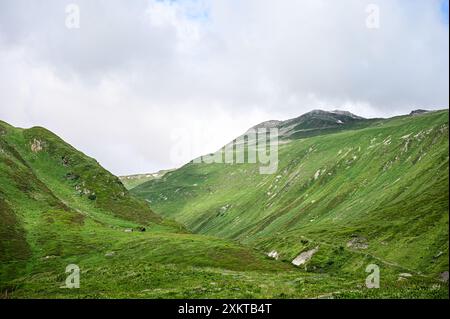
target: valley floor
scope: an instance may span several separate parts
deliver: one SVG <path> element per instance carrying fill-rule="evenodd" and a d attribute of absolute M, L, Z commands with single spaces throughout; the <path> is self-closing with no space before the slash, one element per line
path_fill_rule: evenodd
<path fill-rule="evenodd" d="M 407 270 L 384 264 L 368 255 L 359 261 L 369 264 L 374 261 L 381 265 L 380 289 L 368 289 L 365 285 L 365 279 L 368 274 L 364 272 L 357 274 L 309 272 L 285 262 L 270 259 L 264 253 L 216 238 L 175 231 L 171 225 L 164 226 L 156 225 L 144 232 L 125 232 L 122 223 L 99 226 L 98 221 L 87 218 L 73 233 L 66 233 L 57 240 L 69 249 L 80 249 L 79 251 L 58 256 L 35 254 L 30 261 L 21 265 L 15 263 L 8 266 L 23 270 L 14 280 L 2 283 L 3 297 L 10 298 L 387 298 L 448 298 L 448 287 L 431 278 L 414 274 L 411 278 L 399 279 L 399 274 Z M 63 288 L 68 275 L 65 270 L 68 264 L 76 264 L 80 269 L 80 287 L 72 289 Z M 2 270 L 10 268 L 3 265 Z"/>

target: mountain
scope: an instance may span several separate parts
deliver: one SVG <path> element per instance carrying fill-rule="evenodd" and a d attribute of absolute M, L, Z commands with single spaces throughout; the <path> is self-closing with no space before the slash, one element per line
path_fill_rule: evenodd
<path fill-rule="evenodd" d="M 179 224 L 169 220 L 164 220 L 153 212 L 146 201 L 132 197 L 117 177 L 100 166 L 97 161 L 83 154 L 46 129 L 39 127 L 28 129 L 15 128 L 4 122 L 0 122 L 0 298 L 159 298 L 242 297 L 275 297 L 288 290 L 290 296 L 306 295 L 299 290 L 288 289 L 288 283 L 299 276 L 298 272 L 286 265 L 266 258 L 262 253 L 232 242 L 207 236 L 192 234 Z M 80 269 L 80 289 L 63 289 L 67 275 L 66 266 L 76 264 Z M 263 281 L 274 277 L 281 278 L 280 283 L 270 287 L 260 288 Z M 244 278 L 237 282 L 229 278 Z"/>
<path fill-rule="evenodd" d="M 313 110 L 298 117 L 284 121 L 271 120 L 258 124 L 250 129 L 256 130 L 262 128 L 270 129 L 271 128 L 278 128 L 279 130 L 280 137 L 286 139 L 309 137 L 316 135 L 322 135 L 336 132 L 348 129 L 361 128 L 376 120 L 377 119 L 368 120 L 346 111 L 337 110 L 333 111 Z"/>
<path fill-rule="evenodd" d="M 209 164 L 192 162 L 158 180 L 149 181 L 131 190 L 133 194 L 149 201 L 156 212 L 176 220 L 194 232 L 233 240 L 255 248 L 286 262 L 293 262 L 304 253 L 311 258 L 305 264 L 308 271 L 355 276 L 364 272 L 365 258 L 373 258 L 385 272 L 391 267 L 410 274 L 415 278 L 427 277 L 436 280 L 448 276 L 448 185 L 448 109 L 411 116 L 402 116 L 389 119 L 364 119 L 347 112 L 337 111 L 332 112 L 314 111 L 285 122 L 267 122 L 268 126 L 279 127 L 283 141 L 279 146 L 279 160 L 277 173 L 270 175 L 261 175 L 256 164 Z M 393 285 L 406 281 L 395 277 Z"/>
<path fill-rule="evenodd" d="M 97 161 L 80 152 L 51 132 L 41 127 L 21 129 L 0 121 L 0 298 L 357 298 L 448 298 L 448 285 L 443 282 L 448 264 L 448 141 L 448 111 L 441 111 L 414 116 L 374 121 L 333 133 L 324 128 L 324 135 L 284 139 L 280 145 L 278 173 L 271 175 L 260 175 L 254 164 L 190 164 L 140 185 L 129 193 L 118 178 L 100 166 Z M 366 289 L 366 266 L 378 264 L 382 275 L 381 289 Z M 80 287 L 66 290 L 67 268 L 75 265 L 80 269 Z"/>

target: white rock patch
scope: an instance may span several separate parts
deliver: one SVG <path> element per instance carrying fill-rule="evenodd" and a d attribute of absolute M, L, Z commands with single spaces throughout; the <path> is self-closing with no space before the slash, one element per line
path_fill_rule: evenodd
<path fill-rule="evenodd" d="M 268 257 L 273 258 L 276 260 L 278 260 L 279 256 L 279 253 L 276 251 L 274 250 L 268 253 Z"/>
<path fill-rule="evenodd" d="M 316 181 L 320 175 L 321 171 L 320 169 L 315 173 L 314 178 Z"/>
<path fill-rule="evenodd" d="M 37 139 L 34 139 L 32 144 L 31 145 L 31 150 L 34 154 L 35 153 L 42 151 L 44 144 L 43 142 Z"/>
<path fill-rule="evenodd" d="M 308 251 L 303 252 L 295 258 L 292 262 L 293 265 L 298 266 L 302 265 L 309 261 L 313 256 L 319 249 L 319 246 L 315 247 L 315 248 Z"/>

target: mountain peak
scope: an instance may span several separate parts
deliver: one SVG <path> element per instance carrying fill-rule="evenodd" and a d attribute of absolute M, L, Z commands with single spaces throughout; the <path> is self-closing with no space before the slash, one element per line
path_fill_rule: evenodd
<path fill-rule="evenodd" d="M 269 129 L 272 128 L 278 128 L 282 137 L 293 138 L 302 136 L 306 134 L 308 136 L 318 134 L 327 130 L 343 129 L 348 124 L 355 123 L 366 119 L 348 111 L 340 110 L 327 111 L 319 109 L 315 109 L 294 118 L 283 121 L 275 120 L 271 120 L 263 122 L 252 127 L 247 131 L 263 128 Z"/>
<path fill-rule="evenodd" d="M 261 128 L 265 128 L 268 129 L 278 127 L 282 122 L 283 121 L 275 120 L 269 120 L 260 123 L 250 128 L 248 131 L 252 130 L 256 130 Z"/>
<path fill-rule="evenodd" d="M 337 115 L 349 117 L 355 119 L 365 119 L 348 111 L 342 110 L 338 110 L 328 111 L 319 109 L 315 109 L 302 115 L 299 117 L 298 118 L 305 116 L 318 115 L 328 115 L 330 116 Z"/>
<path fill-rule="evenodd" d="M 408 115 L 413 116 L 419 115 L 423 114 L 431 112 L 430 111 L 422 109 L 417 109 L 415 110 L 414 110 Z"/>
<path fill-rule="evenodd" d="M 336 114 L 340 115 L 344 115 L 355 119 L 364 119 L 364 118 L 354 114 L 348 111 L 338 110 L 334 110 L 330 112 Z"/>

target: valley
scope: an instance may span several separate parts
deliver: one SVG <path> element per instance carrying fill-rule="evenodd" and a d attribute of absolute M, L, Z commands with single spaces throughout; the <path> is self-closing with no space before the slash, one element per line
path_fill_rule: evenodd
<path fill-rule="evenodd" d="M 448 222 L 448 110 L 387 119 L 364 119 L 347 112 L 315 111 L 288 121 L 272 121 L 265 124 L 280 129 L 279 161 L 277 173 L 261 176 L 258 165 L 250 164 L 189 163 L 177 170 L 163 172 L 159 175 L 145 174 L 120 179 L 101 167 L 97 161 L 80 152 L 46 129 L 39 127 L 20 129 L 0 121 L 0 291 L 3 298 L 448 298 Z M 63 289 L 67 275 L 64 270 L 69 263 L 80 267 L 80 289 Z M 366 288 L 367 266 L 374 264 L 380 268 L 380 289 Z"/>

